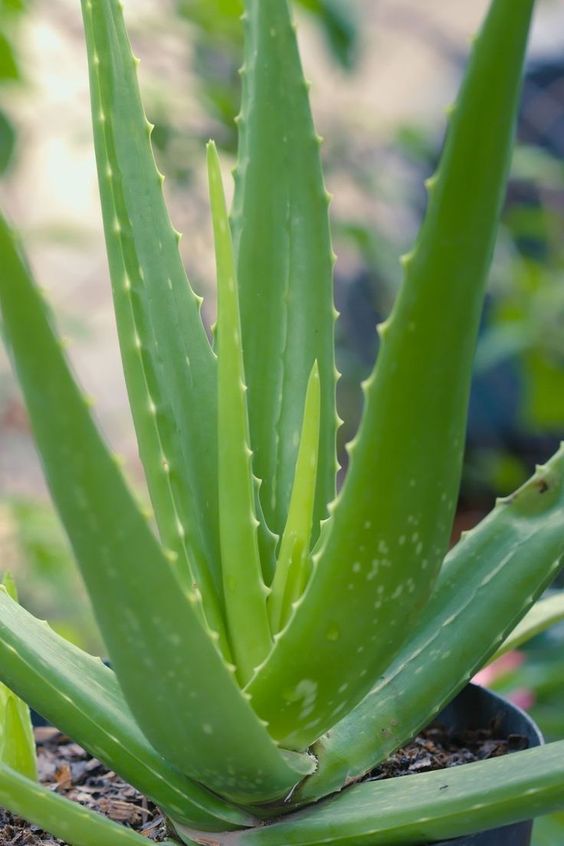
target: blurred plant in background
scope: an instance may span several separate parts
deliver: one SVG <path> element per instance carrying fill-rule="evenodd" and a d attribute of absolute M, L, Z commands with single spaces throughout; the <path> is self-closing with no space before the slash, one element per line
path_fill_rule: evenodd
<path fill-rule="evenodd" d="M 18 58 L 17 39 L 22 17 L 27 8 L 27 0 L 0 0 L 0 92 L 4 86 L 22 83 L 23 77 Z M 7 111 L 0 107 L 0 175 L 6 171 L 13 157 L 16 143 L 16 130 L 10 116 Z"/>
<path fill-rule="evenodd" d="M 509 698 L 521 707 L 525 708 L 539 724 L 548 741 L 564 737 L 564 663 L 564 624 L 560 624 L 547 633 L 540 635 L 521 650 L 507 654 L 492 665 L 477 678 L 479 682 Z M 560 813 L 536 820 L 533 846 L 560 846 L 564 841 L 564 814 Z"/>
<path fill-rule="evenodd" d="M 27 499 L 9 499 L 0 502 L 0 542 L 2 550 L 2 571 L 15 574 L 20 588 L 20 600 L 30 610 L 49 620 L 55 630 L 73 643 L 95 654 L 105 654 L 92 613 L 86 603 L 84 590 L 67 540 L 54 510 L 49 503 Z"/>
<path fill-rule="evenodd" d="M 210 136 L 216 138 L 219 146 L 234 155 L 236 148 L 236 118 L 240 101 L 240 71 L 243 53 L 243 39 L 241 21 L 243 10 L 243 0 L 174 0 L 175 13 L 181 21 L 187 24 L 187 33 L 191 41 L 191 68 L 199 98 L 208 117 L 208 123 L 202 136 L 198 138 L 198 145 Z M 358 58 L 359 36 L 355 5 L 343 0 L 296 0 L 297 4 L 309 15 L 324 36 L 331 59 L 345 71 L 352 71 Z M 179 131 L 174 115 L 168 113 L 166 105 L 162 100 L 153 118 L 156 123 L 153 140 L 168 174 L 174 174 L 179 181 L 187 180 L 185 151 L 186 135 Z"/>

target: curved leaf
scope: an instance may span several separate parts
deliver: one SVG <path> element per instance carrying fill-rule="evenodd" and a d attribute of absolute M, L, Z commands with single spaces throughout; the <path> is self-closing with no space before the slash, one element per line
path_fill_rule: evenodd
<path fill-rule="evenodd" d="M 269 613 L 273 634 L 277 633 L 286 625 L 291 614 L 293 605 L 302 595 L 309 577 L 309 551 L 313 517 L 319 449 L 320 405 L 320 393 L 319 370 L 316 362 L 311 372 L 306 393 L 302 429 L 287 523 L 284 530 L 269 602 Z"/>
<path fill-rule="evenodd" d="M 35 743 L 29 705 L 4 684 L 0 684 L 0 761 L 21 774 L 36 781 L 38 776 Z M 5 572 L 0 592 L 4 589 L 10 598 L 17 603 L 18 594 L 16 585 L 11 573 Z"/>
<path fill-rule="evenodd" d="M 114 673 L 96 659 L 62 639 L 45 623 L 36 619 L 9 598 L 5 592 L 0 589 L 0 677 L 43 717 L 66 733 L 178 820 L 205 830 L 222 829 L 249 825 L 252 821 L 246 813 L 222 801 L 178 772 L 150 746 L 137 725 L 124 699 Z"/>
<path fill-rule="evenodd" d="M 137 846 L 147 846 L 147 838 L 93 811 L 67 799 L 0 764 L 0 804 L 12 812 L 62 840 L 70 846 Z M 171 840 L 165 840 L 162 846 L 176 846 Z"/>
<path fill-rule="evenodd" d="M 420 846 L 506 825 L 564 808 L 564 741 L 541 747 L 444 770 L 381 781 L 367 782 L 350 788 L 334 798 L 297 813 L 275 824 L 226 835 L 219 840 L 219 846 L 343 846 Z"/>
<path fill-rule="evenodd" d="M 545 631 L 552 626 L 564 620 L 564 590 L 553 593 L 536 603 L 504 642 L 490 660 L 493 661 L 508 652 L 518 648 L 529 640 Z"/>
<path fill-rule="evenodd" d="M 359 778 L 429 723 L 483 665 L 555 576 L 564 552 L 564 447 L 527 484 L 506 500 L 500 501 L 492 513 L 454 547 L 448 555 L 435 591 L 419 622 L 418 628 L 367 697 L 315 746 L 320 766 L 295 797 L 298 802 L 314 800 Z"/>
<path fill-rule="evenodd" d="M 258 521 L 255 512 L 255 494 L 251 463 L 248 420 L 237 285 L 231 234 L 225 201 L 219 158 L 214 143 L 208 144 L 208 174 L 215 242 L 218 286 L 218 471 L 220 518 L 221 563 L 228 628 L 241 683 L 245 684 L 270 650 L 272 642 L 266 607 L 267 589 L 263 580 L 258 541 Z"/>

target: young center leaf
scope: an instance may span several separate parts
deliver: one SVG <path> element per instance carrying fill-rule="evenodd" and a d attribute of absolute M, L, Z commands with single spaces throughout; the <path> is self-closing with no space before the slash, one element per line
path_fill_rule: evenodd
<path fill-rule="evenodd" d="M 270 651 L 272 643 L 266 607 L 267 588 L 264 583 L 259 551 L 258 530 L 259 522 L 256 516 L 246 398 L 247 390 L 244 371 L 237 282 L 230 226 L 226 206 L 219 159 L 215 145 L 211 141 L 208 147 L 208 165 L 209 189 L 215 239 L 218 291 L 217 349 L 218 353 L 218 468 L 220 519 L 221 565 L 228 627 L 240 681 L 245 684 Z"/>

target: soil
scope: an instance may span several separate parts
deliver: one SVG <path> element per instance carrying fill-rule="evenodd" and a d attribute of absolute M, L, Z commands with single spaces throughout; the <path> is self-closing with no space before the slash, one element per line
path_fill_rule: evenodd
<path fill-rule="evenodd" d="M 52 728 L 37 728 L 36 733 L 38 748 L 38 765 L 40 782 L 50 789 L 135 830 L 154 842 L 162 842 L 167 836 L 166 823 L 160 811 L 140 793 L 122 780 L 69 738 Z M 527 747 L 526 739 L 517 735 L 501 738 L 494 724 L 490 728 L 473 731 L 452 732 L 437 724 L 424 731 L 412 742 L 397 751 L 367 776 L 366 780 L 376 780 L 415 774 L 474 762 L 520 750 Z M 0 808 L 0 846 L 67 846 L 64 842 Z"/>
<path fill-rule="evenodd" d="M 450 730 L 439 724 L 432 726 L 420 733 L 412 742 L 396 751 L 383 763 L 366 776 L 365 780 L 371 781 L 399 777 L 452 767 L 496 757 L 528 748 L 528 740 L 520 735 L 510 735 L 506 738 L 501 737 L 497 725 L 494 723 L 486 729 L 457 731 Z"/>

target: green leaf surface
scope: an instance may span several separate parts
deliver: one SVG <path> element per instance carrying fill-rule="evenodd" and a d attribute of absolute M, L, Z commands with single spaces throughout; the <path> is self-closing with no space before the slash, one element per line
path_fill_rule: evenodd
<path fill-rule="evenodd" d="M 365 783 L 350 788 L 334 798 L 297 813 L 276 824 L 231 834 L 221 839 L 222 846 L 319 846 L 326 843 L 335 846 L 420 846 L 516 822 L 564 808 L 564 741 L 484 761 L 418 775 Z"/>
<path fill-rule="evenodd" d="M 564 841 L 564 811 L 535 820 L 533 839 L 532 846 L 556 846 Z"/>
<path fill-rule="evenodd" d="M 0 82 L 13 81 L 20 79 L 20 73 L 13 47 L 5 34 L 0 31 Z"/>
<path fill-rule="evenodd" d="M 129 706 L 147 738 L 176 768 L 221 794 L 240 801 L 266 801 L 283 796 L 305 772 L 313 770 L 309 760 L 301 755 L 291 760 L 278 750 L 236 683 L 233 668 L 226 665 L 211 634 L 202 627 L 195 594 L 183 590 L 175 569 L 161 550 L 99 434 L 86 402 L 78 391 L 39 294 L 5 224 L 0 219 L 0 305 L 7 344 L 13 356 L 51 493 L 74 549 L 112 663 Z M 147 696 L 147 683 L 151 683 L 151 696 Z"/>
<path fill-rule="evenodd" d="M 539 601 L 535 604 L 492 657 L 492 662 L 504 654 L 518 648 L 529 640 L 545 631 L 552 626 L 564 620 L 564 591 L 555 592 Z"/>
<path fill-rule="evenodd" d="M 316 485 L 319 448 L 320 414 L 320 389 L 319 370 L 316 362 L 311 372 L 306 395 L 300 444 L 287 522 L 281 542 L 276 570 L 269 602 L 269 612 L 272 630 L 275 635 L 285 626 L 291 614 L 293 605 L 302 594 L 310 574 L 309 568 L 310 560 L 308 555 L 311 537 Z"/>
<path fill-rule="evenodd" d="M 37 765 L 35 747 L 35 741 L 28 704 L 17 697 L 13 691 L 4 684 L 0 684 L 0 761 L 17 772 L 33 780 L 37 780 Z M 18 598 L 18 593 L 15 581 L 11 573 L 5 572 L 0 590 L 4 589 L 10 598 L 17 604 Z"/>
<path fill-rule="evenodd" d="M 0 763 L 0 805 L 60 839 L 71 846 L 147 846 L 147 838 L 95 812 L 65 798 L 52 791 L 18 774 L 4 765 Z M 176 846 L 171 840 L 165 840 L 162 846 Z"/>
<path fill-rule="evenodd" d="M 254 471 L 262 481 L 260 497 L 269 528 L 281 536 L 287 518 L 295 470 L 307 383 L 315 360 L 319 364 L 321 389 L 320 461 L 316 497 L 313 538 L 317 537 L 320 520 L 326 516 L 327 504 L 334 497 L 336 468 L 335 447 L 336 415 L 335 409 L 334 314 L 332 287 L 332 255 L 328 218 L 328 199 L 323 185 L 318 140 L 315 134 L 295 36 L 287 0 L 247 0 L 245 22 L 245 63 L 242 71 L 243 99 L 239 125 L 240 138 L 232 221 L 236 251 L 251 438 Z"/>
<path fill-rule="evenodd" d="M 0 591 L 0 677 L 46 719 L 82 745 L 114 771 L 178 820 L 202 829 L 229 829 L 233 827 L 249 825 L 251 821 L 246 813 L 223 802 L 175 770 L 148 742 L 139 729 L 124 699 L 114 673 L 103 664 L 56 634 L 46 623 L 35 618 Z"/>
<path fill-rule="evenodd" d="M 9 597 L 16 602 L 18 602 L 18 592 L 16 583 L 14 578 L 11 572 L 5 572 L 3 577 L 2 584 L 6 591 Z"/>
<path fill-rule="evenodd" d="M 30 711 L 27 704 L 13 694 L 9 694 L 4 707 L 5 711 L 3 733 L 1 742 L 0 761 L 18 773 L 32 780 L 37 780 L 38 775 L 34 736 L 31 724 Z"/>
<path fill-rule="evenodd" d="M 8 168 L 12 160 L 17 140 L 17 135 L 15 127 L 9 117 L 4 110 L 0 109 L 0 175 L 4 173 Z"/>
<path fill-rule="evenodd" d="M 429 723 L 483 665 L 556 575 L 564 549 L 564 448 L 551 461 L 510 498 L 500 501 L 492 513 L 454 547 L 447 557 L 435 591 L 419 622 L 417 629 L 367 697 L 314 747 L 320 767 L 295 797 L 297 802 L 312 801 L 359 778 Z"/>
<path fill-rule="evenodd" d="M 180 577 L 189 588 L 194 582 L 199 588 L 207 620 L 219 635 L 224 654 L 228 654 L 221 609 L 221 585 L 217 501 L 217 444 L 213 434 L 216 424 L 216 362 L 200 317 L 200 301 L 190 289 L 178 250 L 178 236 L 171 226 L 162 193 L 162 178 L 156 168 L 150 142 L 151 128 L 144 115 L 136 75 L 136 62 L 130 50 L 119 0 L 81 0 L 87 41 L 93 123 L 103 217 L 122 358 L 141 456 L 162 541 L 175 558 Z"/>
<path fill-rule="evenodd" d="M 244 371 L 237 283 L 230 226 L 225 200 L 219 159 L 215 145 L 211 141 L 208 147 L 208 175 L 215 243 L 218 287 L 217 349 L 218 353 L 218 466 L 221 556 L 224 594 L 229 634 L 241 683 L 245 684 L 266 657 L 272 644 L 266 605 L 267 588 L 264 583 L 259 551 L 258 530 L 259 523 L 255 513 L 255 495 L 252 471 L 246 396 L 247 390 Z"/>
<path fill-rule="evenodd" d="M 359 29 L 357 12 L 353 4 L 344 0 L 299 0 L 300 4 L 317 19 L 320 26 L 323 30 L 329 46 L 333 55 L 345 69 L 351 70 L 355 64 L 358 56 Z"/>
<path fill-rule="evenodd" d="M 505 188 L 533 0 L 495 0 L 477 42 L 453 117 L 439 171 L 431 182 L 428 211 L 414 251 L 405 261 L 405 279 L 389 321 L 381 329 L 382 342 L 375 369 L 365 387 L 365 406 L 360 431 L 349 449 L 350 463 L 343 490 L 331 509 L 332 515 L 313 558 L 315 568 L 308 588 L 290 623 L 248 689 L 255 711 L 268 722 L 275 739 L 299 749 L 315 740 L 361 700 L 401 646 L 430 595 L 448 546 L 459 487 L 472 363 L 483 298 Z"/>
<path fill-rule="evenodd" d="M 28 0 L 0 0 L 0 13 L 5 13 L 18 15 L 26 11 Z"/>

